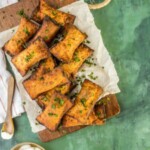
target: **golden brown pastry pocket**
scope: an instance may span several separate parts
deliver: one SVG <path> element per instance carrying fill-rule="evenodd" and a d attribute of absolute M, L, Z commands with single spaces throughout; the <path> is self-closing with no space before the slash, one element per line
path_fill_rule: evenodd
<path fill-rule="evenodd" d="M 17 55 L 12 58 L 12 62 L 17 69 L 23 77 L 25 75 L 30 68 L 41 60 L 46 58 L 50 55 L 49 54 L 47 46 L 44 41 L 40 38 L 37 39 L 37 40 L 33 42 L 30 46 L 23 51 L 21 52 Z"/>
<path fill-rule="evenodd" d="M 73 25 L 69 25 L 66 32 L 64 39 L 58 43 L 53 47 L 50 50 L 51 53 L 57 58 L 61 61 L 66 62 L 70 62 L 72 60 L 73 56 L 74 53 L 76 49 L 85 39 L 87 37 L 86 34 L 82 33 L 78 28 Z"/>
<path fill-rule="evenodd" d="M 60 85 L 63 85 L 70 82 L 66 77 L 63 72 L 61 68 L 56 68 L 49 73 L 44 74 L 38 78 L 32 78 L 32 77 L 24 81 L 23 84 L 28 93 L 32 99 L 33 99 L 37 98 L 40 94 L 44 93 Z"/>
<path fill-rule="evenodd" d="M 16 55 L 24 49 L 24 46 L 29 39 L 36 33 L 38 29 L 38 25 L 37 25 L 29 20 L 25 18 L 21 18 L 21 21 L 17 31 L 13 37 L 4 45 L 3 50 L 5 51 L 12 56 L 15 56 Z"/>
<path fill-rule="evenodd" d="M 69 99 L 65 96 L 59 93 L 54 93 L 52 96 L 51 100 L 43 112 L 37 117 L 37 121 L 38 121 L 49 129 L 49 130 L 54 131 L 56 130 L 63 116 L 73 105 Z"/>

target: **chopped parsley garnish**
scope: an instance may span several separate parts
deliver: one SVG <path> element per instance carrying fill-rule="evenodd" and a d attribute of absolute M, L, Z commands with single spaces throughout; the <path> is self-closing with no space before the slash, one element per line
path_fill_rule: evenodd
<path fill-rule="evenodd" d="M 34 52 L 32 52 L 25 57 L 25 61 L 28 62 L 34 57 Z"/>
<path fill-rule="evenodd" d="M 83 81 L 86 77 L 83 73 L 81 76 L 77 76 L 76 79 L 77 82 L 81 85 Z"/>
<path fill-rule="evenodd" d="M 79 110 L 79 113 L 82 113 L 82 110 Z"/>
<path fill-rule="evenodd" d="M 98 112 L 95 114 L 99 117 L 97 118 L 100 118 L 101 114 L 102 113 Z"/>
<path fill-rule="evenodd" d="M 77 57 L 75 57 L 74 60 L 75 62 L 79 62 L 81 60 Z"/>
<path fill-rule="evenodd" d="M 46 36 L 45 35 L 44 40 L 48 40 L 48 36 Z"/>
<path fill-rule="evenodd" d="M 60 102 L 59 102 L 61 106 L 64 104 L 64 100 L 60 99 Z"/>
<path fill-rule="evenodd" d="M 64 100 L 60 98 L 56 97 L 58 98 L 53 99 L 60 104 L 62 106 L 64 104 Z"/>
<path fill-rule="evenodd" d="M 35 125 L 39 125 L 39 123 L 35 122 Z"/>
<path fill-rule="evenodd" d="M 44 77 L 40 77 L 39 80 L 44 80 Z"/>
<path fill-rule="evenodd" d="M 12 33 L 15 31 L 13 28 Z"/>
<path fill-rule="evenodd" d="M 18 39 L 17 44 L 21 43 L 21 40 L 19 40 Z"/>
<path fill-rule="evenodd" d="M 99 77 L 98 76 L 94 76 L 94 73 L 92 72 L 87 76 L 91 78 L 89 79 L 95 80 Z"/>
<path fill-rule="evenodd" d="M 92 65 L 96 66 L 96 63 L 94 63 L 94 58 L 91 57 L 87 59 L 86 58 L 85 62 L 88 66 L 89 64 L 89 67 L 94 66 Z"/>
<path fill-rule="evenodd" d="M 47 114 L 50 116 L 58 117 L 58 114 L 50 113 Z"/>
<path fill-rule="evenodd" d="M 76 51 L 74 55 L 74 60 L 75 62 L 79 62 L 80 60 L 78 57 L 78 53 Z"/>
<path fill-rule="evenodd" d="M 46 29 L 45 31 L 46 33 L 49 32 L 49 29 Z"/>
<path fill-rule="evenodd" d="M 56 11 L 52 11 L 52 13 L 55 17 L 57 14 L 57 12 Z"/>
<path fill-rule="evenodd" d="M 88 40 L 85 40 L 84 43 L 88 43 L 86 44 L 92 43 Z"/>
<path fill-rule="evenodd" d="M 82 69 L 81 72 L 85 72 L 85 69 Z"/>
<path fill-rule="evenodd" d="M 51 107 L 54 109 L 56 108 L 56 105 L 54 104 L 53 103 Z"/>
<path fill-rule="evenodd" d="M 30 35 L 30 32 L 29 32 L 27 27 L 22 30 L 28 35 Z"/>
<path fill-rule="evenodd" d="M 22 45 L 25 50 L 27 48 L 27 44 L 25 43 Z M 21 43 L 21 41 L 17 41 L 20 43 L 17 44 Z"/>
<path fill-rule="evenodd" d="M 72 99 L 76 97 L 78 93 L 73 93 L 75 94 L 71 95 L 71 99 Z"/>
<path fill-rule="evenodd" d="M 23 104 L 24 105 L 27 103 L 24 101 Z"/>
<path fill-rule="evenodd" d="M 101 104 L 105 105 L 108 103 L 106 102 L 110 100 L 110 98 L 106 97 L 108 98 L 104 98 L 97 102 L 99 103 L 96 104 L 101 105 Z"/>
<path fill-rule="evenodd" d="M 28 18 L 29 17 L 25 14 L 24 9 L 19 10 L 21 11 L 17 11 L 17 14 L 22 17 Z"/>
<path fill-rule="evenodd" d="M 70 43 L 66 44 L 70 47 L 71 47 L 71 44 Z"/>
<path fill-rule="evenodd" d="M 86 99 L 84 98 L 83 97 L 80 101 L 84 107 L 86 107 L 86 103 L 85 105 L 86 102 Z"/>
<path fill-rule="evenodd" d="M 79 76 L 78 77 L 77 75 L 76 80 L 80 85 L 82 84 L 82 80 L 83 78 Z"/>
<path fill-rule="evenodd" d="M 48 99 L 45 95 L 42 99 L 42 100 L 47 101 Z"/>

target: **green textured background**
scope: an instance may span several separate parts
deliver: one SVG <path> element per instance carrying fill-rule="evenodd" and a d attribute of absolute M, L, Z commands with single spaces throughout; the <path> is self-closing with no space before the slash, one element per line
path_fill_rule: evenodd
<path fill-rule="evenodd" d="M 88 127 L 72 134 L 70 134 L 57 140 L 48 143 L 44 143 L 40 142 L 37 135 L 32 133 L 29 124 L 28 120 L 25 114 L 15 119 L 15 123 L 16 129 L 15 135 L 13 139 L 8 141 L 3 141 L 0 137 L 0 150 L 8 150 L 17 143 L 29 141 L 37 143 L 43 146 L 47 150 L 61 150 L 59 149 L 68 150 L 150 150 L 150 79 L 150 0 L 112 0 L 111 4 L 103 9 L 99 10 L 92 11 L 95 19 L 96 24 L 101 30 L 102 36 L 105 44 L 111 55 L 116 67 L 116 69 L 120 78 L 119 86 L 122 92 L 116 96 L 117 97 L 121 106 L 121 114 L 113 119 L 109 120 L 105 126 L 99 127 Z"/>

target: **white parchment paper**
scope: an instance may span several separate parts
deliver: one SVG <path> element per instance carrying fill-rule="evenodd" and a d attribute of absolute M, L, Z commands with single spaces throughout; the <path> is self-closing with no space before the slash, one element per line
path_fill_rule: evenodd
<path fill-rule="evenodd" d="M 94 50 L 94 54 L 93 56 L 94 60 L 97 65 L 89 67 L 87 64 L 83 65 L 83 66 L 80 70 L 84 69 L 85 71 L 84 72 L 80 71 L 79 70 L 78 76 L 86 75 L 85 76 L 85 77 L 99 85 L 104 89 L 104 91 L 101 97 L 103 97 L 106 95 L 110 94 L 114 94 L 120 92 L 119 88 L 117 84 L 119 80 L 113 63 L 110 57 L 108 52 L 103 43 L 103 42 L 100 31 L 96 26 L 94 22 L 94 19 L 89 9 L 87 4 L 82 1 L 78 1 L 78 2 L 73 3 L 64 7 L 59 10 L 61 10 L 65 12 L 69 12 L 74 15 L 76 16 L 75 24 L 81 31 L 86 33 L 88 36 L 88 41 L 91 41 L 87 45 L 93 49 Z M 36 119 L 37 115 L 41 112 L 41 108 L 39 107 L 35 101 L 31 100 L 30 96 L 27 93 L 22 84 L 22 81 L 26 79 L 26 78 L 30 76 L 31 72 L 29 72 L 23 79 L 17 70 L 15 68 L 11 62 L 11 58 L 7 55 L 7 57 L 10 63 L 15 74 L 18 86 L 18 87 L 20 91 L 26 112 L 33 132 L 38 132 L 44 129 L 45 129 L 45 127 L 37 123 Z M 17 27 L 14 28 L 0 33 L 0 45 L 2 45 L 12 37 L 15 32 L 17 28 Z M 96 80 L 91 80 L 90 75 L 93 71 L 93 76 L 96 77 Z M 81 87 L 80 88 L 80 84 L 75 90 L 75 91 L 79 91 Z"/>

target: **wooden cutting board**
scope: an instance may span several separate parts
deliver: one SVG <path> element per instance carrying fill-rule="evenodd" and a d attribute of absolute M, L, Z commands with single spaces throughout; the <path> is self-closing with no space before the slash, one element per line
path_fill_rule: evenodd
<path fill-rule="evenodd" d="M 35 9 L 39 2 L 39 0 L 19 0 L 19 2 L 4 8 L 0 9 L 0 32 L 11 28 L 18 25 L 20 20 L 20 16 L 17 15 L 17 12 L 23 9 L 25 13 L 29 16 L 31 16 L 33 10 Z M 86 126 L 79 126 L 64 129 L 66 128 L 61 128 L 57 131 L 56 132 L 52 132 L 46 129 L 38 133 L 39 137 L 42 142 L 47 142 L 56 139 L 65 135 L 73 132 L 85 127 Z M 102 104 L 103 112 L 105 115 L 105 117 L 106 119 L 111 117 L 119 113 L 120 112 L 120 108 L 117 100 L 115 95 L 110 95 L 105 98 L 106 102 L 108 98 L 110 102 L 104 103 L 105 105 Z M 73 2 L 77 0 L 48 0 L 48 3 L 53 6 L 57 8 L 63 6 L 64 6 Z"/>

